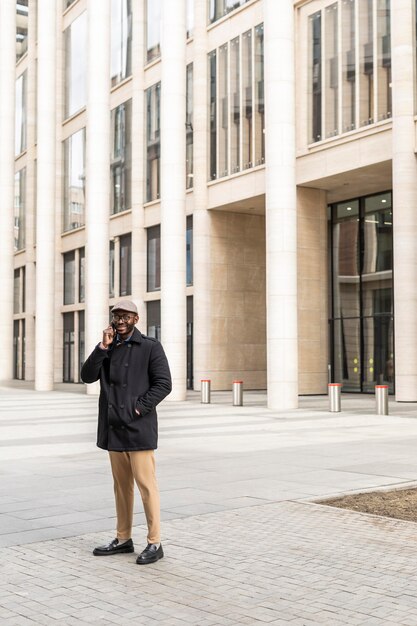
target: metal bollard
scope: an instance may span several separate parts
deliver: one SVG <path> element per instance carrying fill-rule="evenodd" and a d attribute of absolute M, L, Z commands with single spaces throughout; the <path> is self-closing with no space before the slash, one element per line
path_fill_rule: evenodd
<path fill-rule="evenodd" d="M 243 381 L 238 380 L 234 380 L 232 389 L 233 395 L 233 406 L 242 406 L 243 404 Z"/>
<path fill-rule="evenodd" d="M 328 383 L 329 409 L 330 412 L 341 412 L 341 391 L 342 383 Z"/>
<path fill-rule="evenodd" d="M 211 380 L 209 379 L 204 379 L 202 380 L 201 381 L 201 403 L 210 403 L 211 399 L 210 400 L 211 390 Z"/>
<path fill-rule="evenodd" d="M 375 388 L 376 407 L 376 411 L 377 415 L 388 415 L 388 385 L 376 385 Z"/>

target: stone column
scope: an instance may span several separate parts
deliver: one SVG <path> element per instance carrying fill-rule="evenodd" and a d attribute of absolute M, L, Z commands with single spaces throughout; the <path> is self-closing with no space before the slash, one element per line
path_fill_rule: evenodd
<path fill-rule="evenodd" d="M 36 230 L 37 236 L 36 259 L 36 297 L 35 388 L 42 391 L 53 390 L 54 356 L 54 329 L 55 307 L 54 293 L 55 275 L 55 221 L 56 207 L 55 190 L 56 168 L 56 28 L 56 17 L 57 3 L 53 0 L 38 0 L 38 81 L 37 104 L 37 203 Z"/>
<path fill-rule="evenodd" d="M 194 265 L 193 269 L 194 339 L 194 388 L 199 391 L 201 379 L 210 376 L 211 330 L 212 321 L 211 316 L 210 255 L 210 235 L 211 221 L 207 205 L 208 200 L 207 187 L 207 131 L 208 117 L 207 86 L 208 82 L 207 71 L 207 0 L 195 0 L 195 7 L 193 78 L 193 98 L 194 158 L 193 197 L 194 201 L 193 224 L 193 244 Z"/>
<path fill-rule="evenodd" d="M 144 174 L 145 170 L 144 155 L 145 148 L 144 143 L 146 136 L 144 102 L 144 70 L 145 48 L 145 3 L 141 2 L 133 4 L 132 45 L 132 169 L 132 287 L 133 298 L 138 307 L 140 321 L 138 325 L 139 329 L 145 334 L 147 333 L 147 324 L 146 305 L 143 298 L 147 288 L 146 261 L 147 247 L 144 210 L 143 206 L 145 195 L 145 181 Z"/>
<path fill-rule="evenodd" d="M 267 283 L 267 371 L 268 407 L 272 409 L 288 409 L 298 407 L 297 306 L 297 246 L 295 156 L 295 72 L 294 49 L 294 8 L 292 0 L 277 3 L 276 0 L 264 0 L 265 54 L 266 175 L 265 182 L 266 210 L 266 261 Z"/>
<path fill-rule="evenodd" d="M 174 401 L 184 400 L 186 393 L 186 226 L 185 203 L 185 135 L 186 87 L 186 9 L 185 0 L 162 0 L 162 25 L 161 48 L 162 59 L 161 76 L 161 322 L 162 342 L 166 351 L 170 366 L 173 380 L 173 391 L 168 398 Z"/>
<path fill-rule="evenodd" d="M 88 0 L 87 7 L 88 30 L 87 109 L 86 152 L 86 357 L 102 337 L 102 331 L 108 325 L 109 315 L 108 311 L 109 291 L 109 225 L 110 203 L 110 0 Z M 88 385 L 88 393 L 96 393 L 99 385 Z"/>
<path fill-rule="evenodd" d="M 415 20 L 412 0 L 397 0 L 391 4 L 392 87 L 393 105 L 393 156 L 392 160 L 393 176 L 393 218 L 394 274 L 395 329 L 395 378 L 396 400 L 401 401 L 417 401 L 417 244 L 417 168 L 415 152 L 414 94 L 413 73 L 411 69 L 415 62 L 415 42 L 413 30 Z"/>
<path fill-rule="evenodd" d="M 0 5 L 0 138 L 0 231 L 3 235 L 0 250 L 0 275 L 2 290 L 2 348 L 0 356 L 0 380 L 10 380 L 13 376 L 13 287 L 14 265 L 14 152 L 15 102 L 16 29 L 16 3 L 12 0 L 4 0 Z"/>
<path fill-rule="evenodd" d="M 32 5 L 29 10 L 28 23 L 28 52 L 27 75 L 27 169 L 26 182 L 27 180 L 26 196 L 26 303 L 25 332 L 26 336 L 25 347 L 25 379 L 31 381 L 35 379 L 35 356 L 36 350 L 35 341 L 36 275 L 36 226 L 35 222 L 36 216 L 36 129 L 37 65 L 36 53 L 37 43 L 37 19 L 36 6 Z"/>

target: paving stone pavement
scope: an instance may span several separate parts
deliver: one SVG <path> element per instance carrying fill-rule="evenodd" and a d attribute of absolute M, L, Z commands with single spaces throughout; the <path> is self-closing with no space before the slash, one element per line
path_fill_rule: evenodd
<path fill-rule="evenodd" d="M 344 413 L 329 415 L 325 398 L 300 399 L 300 410 L 274 414 L 266 409 L 264 394 L 245 394 L 245 407 L 230 407 L 228 394 L 215 394 L 213 405 L 201 406 L 193 393 L 186 403 L 165 403 L 160 410 L 161 449 L 158 458 L 162 503 L 164 559 L 150 566 L 136 566 L 136 554 L 97 558 L 91 555 L 92 547 L 113 538 L 114 514 L 107 456 L 94 448 L 96 398 L 62 391 L 51 394 L 35 393 L 29 389 L 1 388 L 0 393 L 0 603 L 0 625 L 51 624 L 144 624 L 212 626 L 254 624 L 417 626 L 417 524 L 342 510 L 314 503 L 327 495 L 417 484 L 417 405 L 391 405 L 391 416 L 375 416 L 372 398 L 352 397 L 344 400 Z M 134 539 L 137 553 L 144 547 L 146 529 L 138 501 Z"/>

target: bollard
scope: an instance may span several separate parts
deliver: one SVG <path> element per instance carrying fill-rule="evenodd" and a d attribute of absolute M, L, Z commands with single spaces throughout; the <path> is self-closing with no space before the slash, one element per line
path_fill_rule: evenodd
<path fill-rule="evenodd" d="M 376 410 L 377 415 L 388 415 L 388 385 L 375 385 Z"/>
<path fill-rule="evenodd" d="M 202 380 L 201 381 L 201 403 L 210 403 L 211 399 L 210 400 L 211 390 L 211 380 L 209 379 L 204 379 Z"/>
<path fill-rule="evenodd" d="M 242 406 L 243 404 L 243 381 L 237 380 L 236 379 L 233 383 L 232 391 L 233 395 L 233 406 Z"/>
<path fill-rule="evenodd" d="M 329 412 L 341 412 L 341 391 L 342 383 L 328 383 L 329 407 Z"/>

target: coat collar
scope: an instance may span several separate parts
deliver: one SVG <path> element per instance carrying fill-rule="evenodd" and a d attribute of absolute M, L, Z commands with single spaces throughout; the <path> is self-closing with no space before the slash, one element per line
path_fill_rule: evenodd
<path fill-rule="evenodd" d="M 135 328 L 132 335 L 130 339 L 130 341 L 135 342 L 139 344 L 142 343 L 142 335 L 139 330 L 135 327 Z"/>

